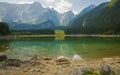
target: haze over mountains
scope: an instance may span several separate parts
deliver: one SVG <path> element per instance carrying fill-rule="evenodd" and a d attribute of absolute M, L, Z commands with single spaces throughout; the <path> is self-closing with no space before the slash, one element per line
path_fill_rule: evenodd
<path fill-rule="evenodd" d="M 57 12 L 57 11 L 52 8 L 53 9 L 41 7 L 43 6 L 39 3 L 37 2 L 35 2 L 31 4 L 15 4 L 5 3 L 1 2 L 0 5 L 0 21 L 7 22 L 7 23 L 12 24 L 13 27 L 11 27 L 11 24 L 10 27 L 10 28 L 14 28 L 17 27 L 14 25 L 18 24 L 17 26 L 18 27 L 19 27 L 18 25 L 23 24 L 27 24 L 25 25 L 30 24 L 30 25 L 34 24 L 32 25 L 44 24 L 45 21 L 45 23 L 50 21 L 54 22 L 50 24 L 50 25 L 52 24 L 56 26 L 66 26 L 69 21 L 74 17 L 74 13 L 71 11 L 69 11 L 65 13 L 61 14 Z M 23 25 L 24 30 L 26 27 L 24 29 L 24 27 Z M 29 27 L 28 28 L 29 30 Z"/>

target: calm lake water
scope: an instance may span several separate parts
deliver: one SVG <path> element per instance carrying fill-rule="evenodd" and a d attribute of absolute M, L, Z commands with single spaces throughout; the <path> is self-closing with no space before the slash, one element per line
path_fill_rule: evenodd
<path fill-rule="evenodd" d="M 55 38 L 24 38 L 9 40 L 0 40 L 0 52 L 1 54 L 5 54 L 9 57 L 14 58 L 22 58 L 29 57 L 36 54 L 42 56 L 49 56 L 53 57 L 64 56 L 71 58 L 75 55 L 73 54 L 77 54 L 84 59 L 89 58 L 97 58 L 113 56 L 120 56 L 120 38 L 107 38 L 91 37 L 68 37 L 63 40 L 55 40 Z"/>

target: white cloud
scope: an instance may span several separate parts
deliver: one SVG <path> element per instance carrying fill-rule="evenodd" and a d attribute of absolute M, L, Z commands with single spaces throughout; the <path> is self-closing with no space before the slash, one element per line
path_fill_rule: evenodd
<path fill-rule="evenodd" d="M 68 1 L 64 0 L 60 0 L 55 4 L 54 9 L 61 13 L 63 13 L 69 11 L 72 6 L 72 5 L 73 4 Z"/>
<path fill-rule="evenodd" d="M 70 10 L 72 6 L 72 3 L 68 2 L 70 1 L 64 0 L 55 0 L 57 1 L 53 0 L 49 0 L 49 1 L 53 1 L 52 5 L 53 3 L 53 5 L 48 7 L 53 8 L 60 13 L 62 13 L 66 12 Z"/>
<path fill-rule="evenodd" d="M 56 1 L 54 0 L 46 0 L 46 2 L 50 3 L 48 2 L 53 3 Z"/>
<path fill-rule="evenodd" d="M 79 14 L 78 13 L 77 11 L 73 10 L 72 10 L 75 15 Z"/>
<path fill-rule="evenodd" d="M 20 1 L 16 4 L 30 4 L 34 3 L 34 1 Z"/>
<path fill-rule="evenodd" d="M 51 9 L 55 7 L 51 6 L 49 6 L 50 9 L 51 7 Z"/>

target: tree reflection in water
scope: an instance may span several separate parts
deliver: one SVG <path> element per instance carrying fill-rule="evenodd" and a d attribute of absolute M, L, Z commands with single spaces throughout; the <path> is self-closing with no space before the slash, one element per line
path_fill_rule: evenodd
<path fill-rule="evenodd" d="M 6 40 L 0 40 L 0 53 L 7 51 L 9 49 L 9 45 L 10 41 Z"/>

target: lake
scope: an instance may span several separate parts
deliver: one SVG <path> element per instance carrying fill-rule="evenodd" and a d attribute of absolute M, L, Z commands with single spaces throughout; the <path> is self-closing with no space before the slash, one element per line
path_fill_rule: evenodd
<path fill-rule="evenodd" d="M 0 40 L 0 54 L 6 54 L 8 57 L 13 58 L 24 58 L 32 56 L 32 55 L 47 56 L 55 57 L 64 56 L 71 58 L 75 55 L 73 54 L 78 54 L 81 58 L 85 59 L 92 58 L 98 58 L 114 56 L 120 56 L 120 38 L 110 38 L 92 37 L 67 37 L 65 38 L 60 40 L 60 39 L 55 40 L 55 38 L 20 38 L 8 40 Z"/>

